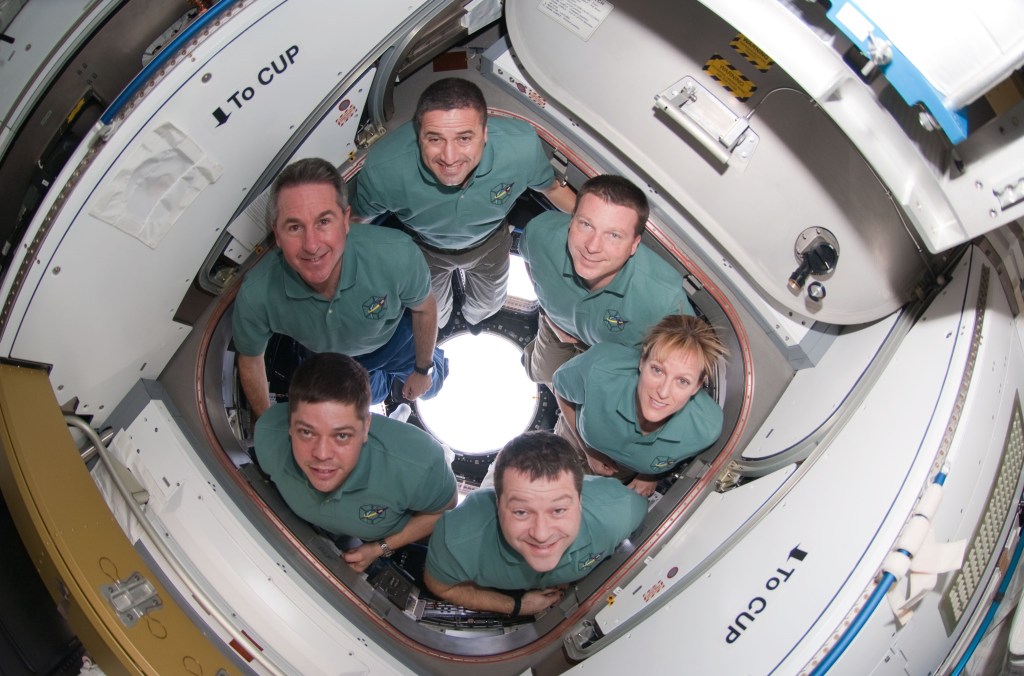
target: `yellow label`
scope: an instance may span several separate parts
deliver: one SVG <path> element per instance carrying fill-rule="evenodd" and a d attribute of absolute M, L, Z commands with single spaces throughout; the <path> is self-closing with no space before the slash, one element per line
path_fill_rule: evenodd
<path fill-rule="evenodd" d="M 738 34 L 729 45 L 741 55 L 761 72 L 767 72 L 774 63 L 771 58 L 744 35 Z"/>
<path fill-rule="evenodd" d="M 703 69 L 706 73 L 734 95 L 740 101 L 746 101 L 757 90 L 757 86 L 724 58 L 715 53 L 705 64 Z"/>

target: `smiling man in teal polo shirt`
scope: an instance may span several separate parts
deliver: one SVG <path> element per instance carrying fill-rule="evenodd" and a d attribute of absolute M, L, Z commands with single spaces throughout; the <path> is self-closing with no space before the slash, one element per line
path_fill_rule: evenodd
<path fill-rule="evenodd" d="M 331 352 L 309 357 L 295 372 L 289 390 L 289 402 L 273 405 L 256 423 L 254 443 L 259 466 L 269 475 L 293 513 L 332 534 L 356 537 L 364 543 L 343 553 L 343 559 L 359 573 L 381 556 L 390 557 L 395 550 L 427 537 L 443 512 L 456 504 L 456 481 L 441 446 L 428 434 L 414 426 L 369 412 L 370 396 L 367 372 L 352 358 Z"/>
<path fill-rule="evenodd" d="M 568 211 L 574 203 L 574 192 L 557 180 L 537 134 L 527 122 L 505 117 L 489 117 L 484 97 L 478 86 L 462 78 L 446 78 L 430 84 L 421 94 L 413 119 L 381 139 L 368 154 L 358 178 L 353 210 L 358 219 L 367 220 L 391 211 L 410 232 L 422 250 L 430 268 L 432 287 L 438 308 L 438 324 L 445 327 L 453 310 L 452 273 L 461 269 L 465 275 L 463 318 L 473 327 L 502 308 L 507 292 L 511 235 L 504 220 L 518 198 L 529 188 L 543 193 L 557 208 Z"/>
<path fill-rule="evenodd" d="M 468 496 L 458 508 L 445 514 L 436 525 L 429 544 L 424 580 L 429 590 L 443 600 L 471 609 L 518 615 L 535 615 L 561 600 L 565 586 L 586 576 L 640 525 L 647 511 L 647 501 L 615 480 L 603 477 L 585 477 L 570 443 L 550 432 L 527 432 L 507 443 L 495 460 L 494 489 L 479 489 Z"/>
<path fill-rule="evenodd" d="M 529 221 L 520 242 L 520 252 L 527 264 L 542 311 L 536 339 L 526 346 L 524 363 L 532 380 L 549 385 L 557 368 L 590 345 L 606 342 L 638 347 L 647 329 L 669 314 L 694 314 L 683 288 L 681 275 L 668 263 L 640 242 L 649 212 L 648 200 L 641 190 L 622 176 L 598 175 L 581 185 L 572 215 L 548 211 Z"/>
<path fill-rule="evenodd" d="M 232 328 L 241 384 L 254 416 L 258 417 L 271 405 L 263 352 L 274 332 L 289 336 L 312 352 L 336 352 L 353 356 L 370 372 L 373 404 L 383 401 L 395 385 L 401 385 L 401 395 L 409 400 L 436 395 L 448 373 L 443 351 L 435 349 L 437 334 L 436 304 L 430 290 L 428 269 L 421 254 L 407 235 L 393 230 L 349 223 L 350 211 L 345 186 L 337 169 L 324 159 L 310 158 L 289 164 L 272 185 L 268 218 L 277 246 L 245 276 L 233 307 Z"/>

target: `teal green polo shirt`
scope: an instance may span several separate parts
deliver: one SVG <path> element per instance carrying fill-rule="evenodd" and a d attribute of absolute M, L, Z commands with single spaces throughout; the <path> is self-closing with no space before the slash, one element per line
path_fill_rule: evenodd
<path fill-rule="evenodd" d="M 647 512 L 647 500 L 616 480 L 603 477 L 584 477 L 582 496 L 582 519 L 578 535 L 554 569 L 543 573 L 536 572 L 504 539 L 498 522 L 496 496 L 493 489 L 480 489 L 467 496 L 459 507 L 444 514 L 435 526 L 428 548 L 426 569 L 437 581 L 450 585 L 469 581 L 483 587 L 507 590 L 532 590 L 574 582 L 586 576 L 640 525 Z"/>
<path fill-rule="evenodd" d="M 554 172 L 536 133 L 528 123 L 510 118 L 489 116 L 487 124 L 488 138 L 479 164 L 464 186 L 444 186 L 421 160 L 417 136 L 412 122 L 406 123 L 380 140 L 372 147 L 358 176 L 353 212 L 361 218 L 367 219 L 390 211 L 427 244 L 437 248 L 458 250 L 467 249 L 482 242 L 499 226 L 518 198 L 528 188 L 542 190 L 554 182 Z"/>
<path fill-rule="evenodd" d="M 301 518 L 333 534 L 353 536 L 368 542 L 377 541 L 402 530 L 413 514 L 419 512 L 433 513 L 443 509 L 455 494 L 456 484 L 454 475 L 444 456 L 444 450 L 429 434 L 414 426 L 372 413 L 368 440 L 362 447 L 356 466 L 340 487 L 331 493 L 324 493 L 314 488 L 293 459 L 289 434 L 289 409 L 287 403 L 279 403 L 267 410 L 256 422 L 254 441 L 257 458 L 263 471 L 268 474 L 292 511 Z"/>
<path fill-rule="evenodd" d="M 703 390 L 698 391 L 683 408 L 672 416 L 657 430 L 646 435 L 642 433 L 638 422 L 636 393 L 639 376 L 640 350 L 615 344 L 606 343 L 597 345 L 562 365 L 554 374 L 553 387 L 559 396 L 576 405 L 577 428 L 584 442 L 624 466 L 639 473 L 654 474 L 668 471 L 680 461 L 692 456 L 714 443 L 720 437 L 724 414 L 715 401 Z"/>
<path fill-rule="evenodd" d="M 592 292 L 575 273 L 567 242 L 570 216 L 559 211 L 548 211 L 534 218 L 526 225 L 518 249 L 528 265 L 537 296 L 544 313 L 561 329 L 575 336 L 588 345 L 609 342 L 633 346 L 639 346 L 647 331 L 668 314 L 695 314 L 682 287 L 682 277 L 671 265 L 641 243 L 634 254 L 606 287 Z"/>
<path fill-rule="evenodd" d="M 251 356 L 262 354 L 273 333 L 286 334 L 313 352 L 335 352 L 355 357 L 372 352 L 387 343 L 394 333 L 406 308 L 419 306 L 431 292 L 429 271 L 421 252 L 408 235 L 396 230 L 361 224 L 352 224 L 342 256 L 341 278 L 333 298 L 327 300 L 311 289 L 287 263 L 279 250 L 272 251 L 246 275 L 234 304 L 232 326 L 235 348 L 241 354 Z"/>

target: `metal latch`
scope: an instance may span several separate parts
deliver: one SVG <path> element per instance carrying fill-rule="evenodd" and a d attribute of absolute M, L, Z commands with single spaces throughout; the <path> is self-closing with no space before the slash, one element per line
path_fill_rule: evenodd
<path fill-rule="evenodd" d="M 590 620 L 584 620 L 575 626 L 562 638 L 567 652 L 572 659 L 580 660 L 588 656 L 588 649 L 596 642 L 600 639 L 602 635 L 594 622 Z"/>
<path fill-rule="evenodd" d="M 357 147 L 364 149 L 369 147 L 388 132 L 386 127 L 376 125 L 371 122 L 358 130 L 355 139 Z"/>
<path fill-rule="evenodd" d="M 741 476 L 738 470 L 736 463 L 732 462 L 718 478 L 715 490 L 720 493 L 726 492 L 738 486 Z"/>
<path fill-rule="evenodd" d="M 134 571 L 126 580 L 118 580 L 110 584 L 101 585 L 100 591 L 111 605 L 124 625 L 129 628 L 134 626 L 142 617 L 153 609 L 161 607 L 162 603 L 154 586 L 139 573 Z"/>
<path fill-rule="evenodd" d="M 758 136 L 750 127 L 747 118 L 737 114 L 693 78 L 687 76 L 655 96 L 655 107 L 663 112 L 698 142 L 717 160 L 723 164 L 743 168 L 750 160 L 759 140 Z"/>

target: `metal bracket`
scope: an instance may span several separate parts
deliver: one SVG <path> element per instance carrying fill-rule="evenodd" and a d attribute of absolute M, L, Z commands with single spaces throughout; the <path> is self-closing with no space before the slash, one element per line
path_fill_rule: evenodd
<path fill-rule="evenodd" d="M 741 476 L 735 463 L 733 461 L 718 478 L 715 491 L 721 493 L 726 492 L 734 488 L 738 485 Z"/>
<path fill-rule="evenodd" d="M 601 638 L 601 634 L 595 624 L 590 620 L 584 620 L 574 627 L 563 638 L 568 654 L 575 659 L 582 659 L 587 655 L 586 651 L 590 646 Z"/>
<path fill-rule="evenodd" d="M 127 467 L 115 458 L 112 458 L 108 464 L 108 468 L 112 473 L 116 473 L 130 492 L 132 497 L 138 505 L 144 505 L 148 504 L 149 498 L 149 492 L 130 471 Z"/>
<path fill-rule="evenodd" d="M 748 164 L 760 138 L 749 126 L 747 118 L 738 115 L 693 78 L 687 76 L 655 96 L 655 107 L 663 112 L 687 132 L 717 160 L 723 164 L 741 168 Z"/>
<path fill-rule="evenodd" d="M 369 147 L 384 135 L 387 131 L 386 127 L 376 125 L 371 122 L 363 127 L 357 132 L 355 140 L 357 146 L 361 149 L 365 149 Z"/>
<path fill-rule="evenodd" d="M 101 585 L 100 591 L 110 604 L 124 625 L 129 628 L 134 626 L 144 615 L 153 610 L 162 606 L 162 602 L 157 594 L 155 587 L 138 572 L 134 572 L 126 580 L 118 580 L 111 584 Z"/>

